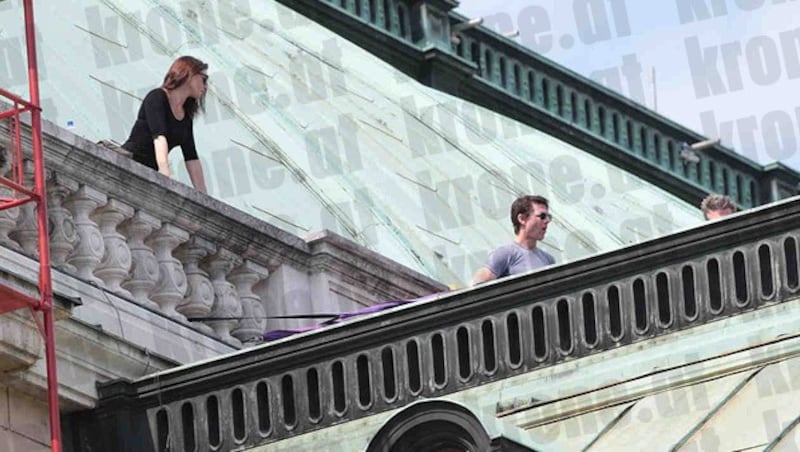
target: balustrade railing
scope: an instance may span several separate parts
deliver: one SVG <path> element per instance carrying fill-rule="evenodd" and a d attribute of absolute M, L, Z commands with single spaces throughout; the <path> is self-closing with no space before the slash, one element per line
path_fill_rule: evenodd
<path fill-rule="evenodd" d="M 117 382 L 100 389 L 105 401 L 97 412 L 114 411 L 122 402 L 128 412 L 147 418 L 146 430 L 151 433 L 141 447 L 158 450 L 228 449 L 258 445 L 402 406 L 420 398 L 437 397 L 600 352 L 800 298 L 800 198 L 603 255 L 446 296 L 304 336 L 260 346 L 239 354 L 178 371 L 169 371 L 133 382 Z"/>
<path fill-rule="evenodd" d="M 507 94 L 571 126 L 576 127 L 631 156 L 645 160 L 660 169 L 711 192 L 728 194 L 737 204 L 747 207 L 759 204 L 759 178 L 760 166 L 729 151 L 725 155 L 719 146 L 709 151 L 695 153 L 697 160 L 688 157 L 686 146 L 704 138 L 653 113 L 631 101 L 569 71 L 564 70 L 516 44 L 485 30 L 469 30 L 459 33 L 452 47 L 455 54 L 478 67 L 475 76 Z M 455 23 L 466 18 L 456 16 L 451 20 Z"/>
<path fill-rule="evenodd" d="M 266 329 L 299 326 L 298 321 L 274 319 L 283 315 L 315 314 L 315 307 L 338 313 L 341 308 L 332 289 L 310 282 L 310 274 L 323 273 L 329 285 L 349 285 L 336 274 L 363 274 L 364 278 L 380 282 L 375 291 L 351 290 L 354 300 L 367 305 L 383 300 L 413 297 L 443 289 L 442 285 L 333 234 L 323 233 L 308 242 L 249 216 L 117 154 L 45 123 L 45 149 L 49 211 L 49 233 L 53 267 L 60 273 L 91 284 L 236 346 L 259 341 Z M 32 203 L 0 212 L 0 245 L 36 259 L 38 234 Z M 400 276 L 385 282 L 379 274 Z M 33 175 L 26 163 L 25 177 Z M 292 287 L 293 293 L 285 293 L 284 287 Z M 277 271 L 286 265 L 292 271 Z M 319 265 L 322 261 L 338 264 Z"/>
<path fill-rule="evenodd" d="M 395 0 L 323 0 L 328 4 L 332 5 L 348 14 L 387 32 L 392 35 L 403 40 L 411 41 L 411 25 L 410 6 L 408 2 Z"/>
<path fill-rule="evenodd" d="M 48 180 L 48 192 L 50 204 L 50 239 L 54 268 L 162 313 L 180 322 L 195 324 L 196 328 L 215 335 L 226 342 L 236 345 L 260 338 L 266 326 L 264 304 L 267 300 L 262 291 L 254 291 L 253 287 L 265 281 L 269 275 L 265 262 L 258 264 L 259 257 L 244 260 L 236 257 L 232 251 L 170 221 L 161 220 L 144 207 L 134 207 L 130 199 L 125 201 L 106 195 L 103 191 L 55 172 Z M 23 207 L 4 212 L 0 225 L 3 245 L 35 257 L 36 226 L 32 211 Z M 231 320 L 192 320 L 200 318 L 227 318 Z M 234 281 L 240 286 L 237 292 Z"/>
<path fill-rule="evenodd" d="M 694 202 L 706 192 L 726 193 L 741 207 L 750 207 L 795 195 L 800 175 L 784 166 L 772 171 L 718 144 L 702 151 L 690 151 L 686 147 L 706 138 L 596 83 L 544 58 L 513 40 L 484 27 L 457 27 L 471 19 L 451 11 L 458 3 L 447 0 L 310 0 L 292 1 L 278 0 L 289 7 L 308 15 L 426 83 L 561 137 L 628 169 Z M 442 58 L 451 60 L 431 69 L 424 65 Z M 422 55 L 433 47 L 442 54 Z M 396 39 L 376 38 L 376 32 Z M 666 174 L 648 176 L 647 172 Z M 567 131 L 560 135 L 559 127 Z"/>

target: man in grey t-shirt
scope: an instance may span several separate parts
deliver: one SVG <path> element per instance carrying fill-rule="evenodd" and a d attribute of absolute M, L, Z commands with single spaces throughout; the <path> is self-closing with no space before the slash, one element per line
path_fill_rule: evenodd
<path fill-rule="evenodd" d="M 549 213 L 548 201 L 543 196 L 527 195 L 516 199 L 511 205 L 511 220 L 515 234 L 515 242 L 499 247 L 490 254 L 488 263 L 473 276 L 473 285 L 555 264 L 555 260 L 552 255 L 537 247 L 538 242 L 543 240 L 552 217 Z"/>

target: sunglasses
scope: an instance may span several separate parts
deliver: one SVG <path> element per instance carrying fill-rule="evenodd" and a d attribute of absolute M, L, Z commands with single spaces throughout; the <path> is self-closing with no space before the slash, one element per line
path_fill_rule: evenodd
<path fill-rule="evenodd" d="M 553 216 L 551 214 L 547 213 L 541 213 L 536 215 L 532 215 L 530 216 L 537 217 L 542 221 L 547 220 L 552 220 L 553 218 Z"/>

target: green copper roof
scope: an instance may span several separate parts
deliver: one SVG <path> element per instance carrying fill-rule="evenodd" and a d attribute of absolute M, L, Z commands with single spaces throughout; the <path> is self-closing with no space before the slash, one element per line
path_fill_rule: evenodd
<path fill-rule="evenodd" d="M 491 111 L 423 86 L 355 45 L 273 1 L 235 3 L 225 9 L 206 1 L 91 0 L 36 4 L 45 118 L 93 140 L 109 138 L 124 142 L 143 95 L 158 84 L 173 58 L 190 53 L 210 63 L 210 88 L 206 113 L 194 127 L 211 194 L 253 215 L 299 235 L 323 228 L 334 230 L 393 259 L 449 284 L 464 285 L 491 249 L 512 239 L 507 207 L 517 194 L 536 193 L 549 197 L 556 218 L 543 245 L 560 263 L 674 231 L 702 221 L 697 208 L 540 130 L 517 123 Z M 25 92 L 21 10 L 15 1 L 0 3 L 0 25 L 7 50 L 0 85 L 19 93 Z M 170 160 L 182 180 L 187 180 L 178 150 Z"/>

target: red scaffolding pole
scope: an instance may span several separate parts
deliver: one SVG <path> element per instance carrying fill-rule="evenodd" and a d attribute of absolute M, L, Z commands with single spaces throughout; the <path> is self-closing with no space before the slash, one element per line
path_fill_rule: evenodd
<path fill-rule="evenodd" d="M 27 101 L 0 88 L 0 95 L 11 101 L 13 106 L 9 111 L 0 112 L 0 120 L 7 120 L 11 146 L 7 151 L 7 155 L 12 164 L 10 177 L 0 176 L 0 183 L 11 189 L 12 195 L 0 199 L 0 210 L 13 208 L 29 202 L 35 202 L 38 232 L 39 273 L 38 282 L 39 299 L 35 298 L 7 286 L 0 285 L 0 313 L 29 307 L 44 340 L 47 378 L 51 450 L 58 452 L 62 451 L 54 329 L 54 321 L 52 287 L 50 263 L 44 163 L 41 128 L 41 114 L 38 79 L 38 68 L 35 38 L 33 0 L 23 0 L 30 101 Z M 27 187 L 24 176 L 23 143 L 20 116 L 25 113 L 30 113 L 31 152 L 33 167 L 33 187 Z"/>

